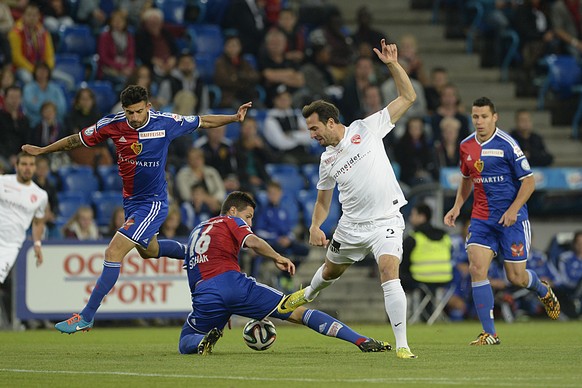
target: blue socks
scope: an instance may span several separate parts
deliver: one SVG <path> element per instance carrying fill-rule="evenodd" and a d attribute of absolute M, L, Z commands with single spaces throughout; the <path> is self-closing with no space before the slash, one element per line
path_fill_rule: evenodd
<path fill-rule="evenodd" d="M 158 258 L 163 256 L 176 259 L 184 259 L 186 252 L 186 247 L 182 244 L 174 240 L 164 239 L 158 241 L 159 247 Z"/>
<path fill-rule="evenodd" d="M 121 262 L 114 262 L 104 261 L 102 274 L 97 281 L 87 304 L 80 314 L 86 322 L 90 322 L 93 318 L 102 301 L 104 298 L 114 286 L 119 276 L 121 266 Z"/>
<path fill-rule="evenodd" d="M 361 335 L 352 330 L 351 328 L 327 314 L 317 310 L 307 309 L 302 318 L 304 325 L 321 334 L 332 337 L 335 337 L 352 343 L 358 345 L 367 340 L 367 337 Z"/>
<path fill-rule="evenodd" d="M 181 337 L 179 343 L 179 350 L 180 354 L 196 354 L 198 351 L 198 347 L 203 338 L 204 338 L 204 334 L 192 333 L 194 334 L 189 334 Z"/>
<path fill-rule="evenodd" d="M 485 281 L 472 282 L 472 292 L 474 304 L 480 321 L 485 332 L 493 335 L 496 334 L 494 323 L 493 311 L 494 303 L 494 298 L 491 286 L 489 280 L 483 280 Z"/>
<path fill-rule="evenodd" d="M 542 284 L 539 278 L 535 272 L 529 269 L 525 271 L 529 274 L 528 275 L 529 279 L 526 288 L 537 292 L 538 296 L 542 298 L 546 296 L 548 289 L 545 285 Z"/>

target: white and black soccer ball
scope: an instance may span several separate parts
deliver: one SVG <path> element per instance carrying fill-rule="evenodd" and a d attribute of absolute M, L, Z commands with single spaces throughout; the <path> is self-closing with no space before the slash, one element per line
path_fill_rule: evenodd
<path fill-rule="evenodd" d="M 261 351 L 268 349 L 272 346 L 276 339 L 277 335 L 275 326 L 269 319 L 257 320 L 253 319 L 246 324 L 243 329 L 243 340 L 247 346 L 254 350 Z"/>

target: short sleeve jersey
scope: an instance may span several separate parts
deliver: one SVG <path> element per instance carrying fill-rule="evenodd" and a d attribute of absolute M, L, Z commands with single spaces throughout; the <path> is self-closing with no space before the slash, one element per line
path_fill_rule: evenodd
<path fill-rule="evenodd" d="M 520 180 L 533 174 L 526 158 L 516 141 L 506 133 L 497 128 L 491 138 L 480 144 L 474 133 L 462 141 L 460 147 L 460 167 L 462 175 L 466 178 L 470 178 L 474 186 L 474 200 L 472 218 L 497 222 L 515 199 L 521 185 Z M 518 221 L 528 219 L 527 204 L 518 211 Z"/>
<path fill-rule="evenodd" d="M 342 206 L 342 219 L 352 222 L 363 222 L 393 216 L 407 203 L 395 175 L 386 153 L 382 139 L 394 128 L 387 107 L 363 120 L 356 120 L 346 128 L 344 136 L 337 146 L 328 146 L 322 154 L 320 163 L 319 172 L 320 179 L 317 185 L 317 190 L 332 190 L 337 183 L 339 191 L 339 200 Z"/>
<path fill-rule="evenodd" d="M 123 182 L 123 197 L 135 200 L 167 200 L 167 185 L 165 177 L 165 169 L 169 143 L 174 139 L 192 132 L 198 128 L 200 124 L 199 116 L 182 116 L 177 114 L 156 112 L 150 109 L 148 121 L 141 127 L 137 129 L 132 128 L 128 123 L 123 112 L 106 116 L 93 125 L 84 129 L 79 133 L 83 145 L 90 147 L 109 139 L 114 142 L 119 172 Z"/>
<path fill-rule="evenodd" d="M 240 272 L 238 260 L 239 253 L 247 237 L 254 234 L 244 220 L 238 217 L 218 216 L 201 223 L 195 227 L 189 238 L 186 257 L 184 263 L 188 273 L 189 283 L 192 291 L 198 281 L 211 278 L 225 272 L 234 270 Z"/>
<path fill-rule="evenodd" d="M 0 175 L 0 251 L 5 247 L 20 247 L 26 236 L 26 232 L 30 225 L 33 218 L 44 218 L 46 209 L 48 202 L 48 197 L 47 193 L 32 181 L 27 185 L 18 182 L 16 175 Z"/>

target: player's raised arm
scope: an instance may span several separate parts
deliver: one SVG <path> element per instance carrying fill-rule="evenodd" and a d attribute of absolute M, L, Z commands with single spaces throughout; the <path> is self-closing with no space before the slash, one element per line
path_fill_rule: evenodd
<path fill-rule="evenodd" d="M 248 237 L 245 241 L 245 246 L 252 249 L 257 253 L 262 256 L 272 259 L 274 263 L 280 270 L 288 272 L 292 275 L 296 274 L 295 273 L 295 266 L 292 261 L 276 252 L 266 241 L 259 237 L 253 234 Z"/>
<path fill-rule="evenodd" d="M 218 127 L 235 122 L 240 122 L 244 121 L 248 109 L 252 107 L 252 102 L 248 102 L 240 106 L 236 114 L 230 115 L 204 115 L 200 116 L 200 128 L 213 128 Z"/>
<path fill-rule="evenodd" d="M 61 151 L 66 151 L 71 150 L 77 148 L 82 145 L 80 134 L 73 134 L 57 141 L 44 147 L 40 147 L 28 144 L 26 144 L 21 147 L 22 151 L 35 156 L 43 154 Z"/>
<path fill-rule="evenodd" d="M 416 99 L 416 95 L 411 82 L 406 72 L 398 62 L 398 54 L 396 44 L 386 44 L 385 39 L 381 39 L 381 51 L 376 48 L 373 49 L 376 54 L 381 61 L 386 64 L 395 82 L 398 93 L 398 97 L 388 104 L 388 108 L 391 120 L 394 123 L 409 109 Z"/>

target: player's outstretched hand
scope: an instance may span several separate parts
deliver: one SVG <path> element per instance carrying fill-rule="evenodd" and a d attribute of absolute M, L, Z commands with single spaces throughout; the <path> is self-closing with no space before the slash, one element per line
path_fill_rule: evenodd
<path fill-rule="evenodd" d="M 252 107 L 252 102 L 247 102 L 239 107 L 239 108 L 236 115 L 238 123 L 244 121 L 244 119 L 246 115 L 248 109 Z"/>
<path fill-rule="evenodd" d="M 34 248 L 36 260 L 36 266 L 38 267 L 43 263 L 43 259 L 42 250 L 40 246 L 36 246 L 35 244 Z"/>
<path fill-rule="evenodd" d="M 444 219 L 444 224 L 450 227 L 454 227 L 455 225 L 455 221 L 459 215 L 460 214 L 460 210 L 456 208 L 452 208 L 445 216 Z"/>
<path fill-rule="evenodd" d="M 28 144 L 26 144 L 21 147 L 22 151 L 34 156 L 40 155 L 42 152 L 42 147 L 40 147 Z"/>
<path fill-rule="evenodd" d="M 326 236 L 324 232 L 319 228 L 311 228 L 310 231 L 309 244 L 313 246 L 319 246 L 326 247 L 329 243 L 329 241 Z"/>
<path fill-rule="evenodd" d="M 393 62 L 397 62 L 398 55 L 397 48 L 396 44 L 388 44 L 387 46 L 385 39 L 382 39 L 380 43 L 381 43 L 381 51 L 374 47 L 373 50 L 381 61 L 386 64 Z"/>
<path fill-rule="evenodd" d="M 276 267 L 282 271 L 288 272 L 291 276 L 295 274 L 295 266 L 293 262 L 289 259 L 280 255 L 274 260 Z"/>

